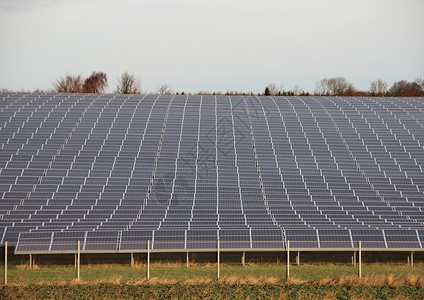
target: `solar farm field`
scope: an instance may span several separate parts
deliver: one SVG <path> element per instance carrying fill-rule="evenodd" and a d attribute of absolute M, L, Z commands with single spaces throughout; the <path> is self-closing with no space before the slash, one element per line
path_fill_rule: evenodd
<path fill-rule="evenodd" d="M 216 288 L 251 297 L 286 297 L 322 295 L 343 299 L 347 289 L 360 298 L 358 284 L 384 285 L 379 293 L 371 286 L 364 287 L 364 294 L 379 298 L 402 297 L 421 298 L 423 281 L 424 213 L 424 98 L 256 96 L 71 94 L 0 93 L 0 244 L 12 251 L 14 257 L 30 258 L 30 264 L 12 262 L 8 269 L 8 282 L 24 286 L 2 286 L 4 297 L 18 298 L 34 291 L 34 298 L 57 297 L 56 291 L 78 297 L 80 290 L 94 290 L 86 296 L 95 299 L 102 288 L 112 297 L 124 291 L 136 296 L 142 293 L 164 297 L 179 297 L 185 293 L 201 298 Z M 349 253 L 343 264 L 304 264 L 293 266 L 288 280 L 284 259 L 272 264 L 247 264 L 243 267 L 219 262 L 220 255 L 238 254 L 245 255 L 266 255 L 270 253 L 297 256 L 325 252 L 330 258 Z M 194 253 L 217 255 L 218 260 L 206 265 L 164 266 L 156 261 L 150 267 L 150 256 L 182 255 L 187 258 Z M 146 257 L 147 266 L 121 266 L 105 261 L 105 267 L 84 262 L 80 267 L 80 257 L 97 256 L 120 255 L 133 264 L 133 255 Z M 403 264 L 360 265 L 365 253 L 373 253 L 389 262 L 400 254 Z M 45 255 L 73 259 L 69 265 L 33 264 L 33 258 Z M 47 284 L 54 284 L 56 290 L 49 291 Z M 77 276 L 73 258 L 81 273 Z"/>
<path fill-rule="evenodd" d="M 424 238 L 424 174 L 423 98 L 275 97 L 199 96 L 173 95 L 24 94 L 1 94 L 0 219 L 1 244 L 16 245 L 16 253 L 74 253 L 80 240 L 82 252 L 122 252 L 147 251 L 148 240 L 152 251 L 215 250 L 219 239 L 222 249 L 268 250 L 286 248 L 288 240 L 296 249 L 356 249 L 360 240 L 364 249 L 422 249 Z"/>

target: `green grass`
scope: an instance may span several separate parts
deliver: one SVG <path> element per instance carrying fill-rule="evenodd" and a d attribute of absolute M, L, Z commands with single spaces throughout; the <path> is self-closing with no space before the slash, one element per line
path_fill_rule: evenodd
<path fill-rule="evenodd" d="M 7 299 L 424 299 L 424 287 L 399 286 L 395 287 L 385 286 L 360 286 L 293 284 L 280 285 L 272 284 L 239 284 L 235 285 L 225 284 L 187 285 L 182 284 L 126 285 L 98 284 L 94 285 L 67 285 L 53 286 L 43 285 L 9 286 L 0 287 L 0 299 Z"/>
<path fill-rule="evenodd" d="M 76 278 L 76 269 L 72 266 L 38 266 L 30 270 L 20 266 L 10 266 L 8 270 L 8 282 L 18 284 L 52 283 L 65 282 L 70 282 Z M 118 265 L 81 266 L 81 278 L 83 282 L 99 282 L 134 283 L 146 280 L 146 266 L 133 267 Z M 184 282 L 188 280 L 205 279 L 212 281 L 216 280 L 217 270 L 216 265 L 203 266 L 198 265 L 187 268 L 184 264 L 173 266 L 151 266 L 150 271 L 150 276 L 160 281 Z M 290 271 L 291 278 L 298 280 L 311 282 L 326 279 L 334 279 L 344 277 L 356 277 L 359 268 L 347 265 L 322 264 L 312 265 L 305 264 L 298 266 L 291 266 Z M 241 266 L 227 265 L 221 266 L 220 272 L 221 278 L 237 278 L 241 280 L 248 278 L 267 279 L 272 278 L 277 282 L 283 281 L 286 276 L 286 265 L 260 264 Z M 420 264 L 413 267 L 396 264 L 370 264 L 363 266 L 362 271 L 363 277 L 387 276 L 392 275 L 398 278 L 409 278 L 413 277 L 424 280 L 424 265 Z M 1 281 L 4 276 L 4 269 L 0 268 Z"/>

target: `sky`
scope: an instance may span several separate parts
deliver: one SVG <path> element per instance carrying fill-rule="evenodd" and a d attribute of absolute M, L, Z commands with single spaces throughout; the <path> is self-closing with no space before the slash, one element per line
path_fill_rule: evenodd
<path fill-rule="evenodd" d="M 54 80 L 66 74 L 81 74 L 87 78 L 93 71 L 105 72 L 108 76 L 109 86 L 106 91 L 113 92 L 122 73 L 126 71 L 140 78 L 143 92 L 154 92 L 160 85 L 167 84 L 176 92 L 227 91 L 262 92 L 267 84 L 274 83 L 288 90 L 297 85 L 305 91 L 313 92 L 316 82 L 323 78 L 342 76 L 361 90 L 368 90 L 371 81 L 381 78 L 390 85 L 399 80 L 411 81 L 424 76 L 424 0 L 267 0 L 261 1 L 239 0 L 75 0 L 0 0 L 0 87 L 12 90 L 50 89 Z"/>

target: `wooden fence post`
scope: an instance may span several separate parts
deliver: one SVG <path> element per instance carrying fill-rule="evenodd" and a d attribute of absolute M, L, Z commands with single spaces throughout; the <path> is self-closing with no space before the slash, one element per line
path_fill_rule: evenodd
<path fill-rule="evenodd" d="M 80 279 L 80 240 L 78 240 L 77 255 L 77 279 Z"/>
<path fill-rule="evenodd" d="M 7 267 L 8 261 L 8 243 L 9 242 L 5 241 L 5 256 L 4 273 L 4 284 L 7 285 L 8 281 Z"/>
<path fill-rule="evenodd" d="M 288 239 L 287 242 L 287 269 L 286 278 L 288 279 L 290 275 L 290 243 Z"/>
<path fill-rule="evenodd" d="M 220 242 L 218 239 L 217 244 L 217 278 L 219 281 L 220 277 Z"/>
<path fill-rule="evenodd" d="M 362 278 L 362 256 L 361 241 L 359 241 L 359 263 L 358 274 L 359 278 Z"/>
<path fill-rule="evenodd" d="M 148 240 L 147 247 L 147 280 L 150 280 L 150 240 Z"/>
<path fill-rule="evenodd" d="M 414 253 L 415 252 L 411 251 L 411 267 L 415 266 L 414 265 Z"/>

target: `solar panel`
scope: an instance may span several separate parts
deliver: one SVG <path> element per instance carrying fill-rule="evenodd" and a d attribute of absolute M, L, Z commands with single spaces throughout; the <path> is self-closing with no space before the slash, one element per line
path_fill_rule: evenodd
<path fill-rule="evenodd" d="M 0 95 L 1 112 L 0 135 L 0 226 L 1 242 L 17 243 L 16 252 L 75 252 L 77 240 L 81 240 L 83 252 L 146 250 L 149 239 L 153 250 L 215 249 L 219 238 L 222 249 L 281 249 L 289 239 L 292 247 L 312 249 L 356 248 L 360 239 L 366 248 L 422 248 L 424 239 L 424 182 L 423 178 L 424 156 L 424 102 L 422 98 L 282 97 L 169 95 L 4 94 Z"/>

